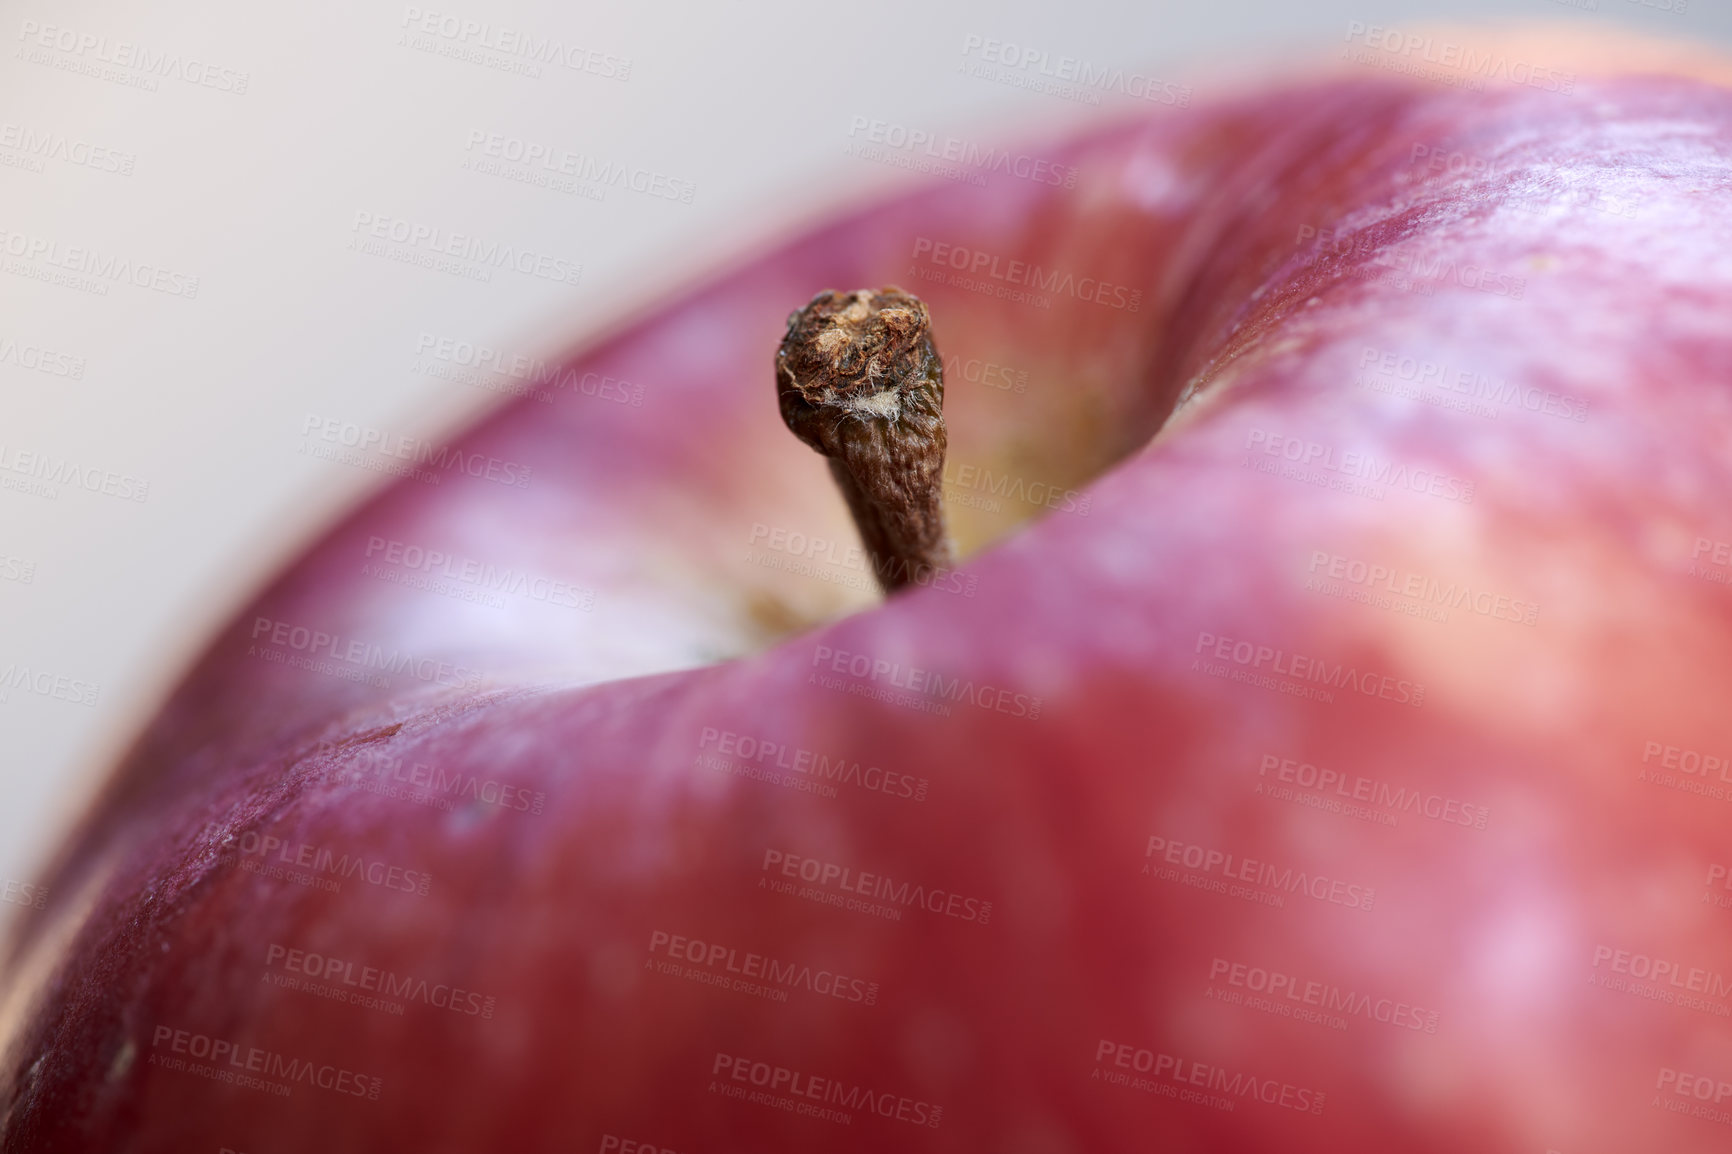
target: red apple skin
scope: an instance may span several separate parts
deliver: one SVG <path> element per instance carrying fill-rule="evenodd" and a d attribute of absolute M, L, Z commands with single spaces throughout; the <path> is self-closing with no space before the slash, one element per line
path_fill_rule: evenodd
<path fill-rule="evenodd" d="M 1732 97 L 1705 84 L 1651 78 L 1493 95 L 1346 82 L 1106 131 L 1057 153 L 1081 173 L 1069 191 L 1010 182 L 931 189 L 857 216 L 694 291 L 573 363 L 647 386 L 641 412 L 573 395 L 509 406 L 463 439 L 465 449 L 534 466 L 525 491 L 478 480 L 392 487 L 336 529 L 224 631 L 129 757 L 48 878 L 52 902 L 22 920 L 6 964 L 5 1149 L 180 1151 L 720 1150 L 1710 1152 L 1727 1148 L 1732 1100 L 1732 926 L 1724 689 L 1732 680 L 1732 614 L 1712 556 L 1728 524 Z M 754 644 L 770 598 L 799 591 L 738 561 L 754 522 L 828 531 L 819 462 L 775 425 L 768 360 L 785 313 L 820 287 L 901 282 L 931 302 L 941 345 L 1011 364 L 1075 364 L 1074 389 L 1114 430 L 1094 451 L 1121 452 L 1178 407 L 1157 437 L 1090 486 L 1088 515 L 1055 513 L 967 562 L 974 595 L 928 588 L 732 661 L 678 670 Z M 490 616 L 359 572 L 373 536 L 529 568 L 597 591 L 591 617 L 513 607 Z M 920 236 L 1142 290 L 1136 313 L 1055 293 L 1047 310 L 909 276 Z M 261 617 L 486 671 L 479 690 L 402 678 L 373 687 L 247 655 Z M 832 797 L 712 767 L 725 732 L 924 782 L 923 800 L 842 781 Z M 749 953 L 876 985 L 872 1004 L 760 980 L 787 1000 L 701 982 Z M 927 905 L 851 911 L 839 876 L 777 892 L 792 857 L 920 887 Z M 1247 1003 L 1234 965 L 1358 996 L 1316 1020 Z M 289 949 L 330 957 L 329 986 L 390 972 L 403 1013 L 286 986 Z M 989 405 L 953 383 L 954 443 L 1010 457 Z M 1384 584 L 1472 588 L 1440 622 L 1347 575 L 1382 566 Z M 847 1124 L 751 1100 L 757 1062 L 779 1098 L 851 1096 Z M 221 1043 L 216 1069 L 291 1085 L 289 1096 L 210 1077 L 193 1056 Z M 1432 175 L 1413 147 L 1443 145 L 1486 165 Z M 705 964 L 662 973 L 672 934 L 706 942 Z M 411 796 L 437 774 L 460 799 L 449 812 Z M 462 799 L 467 781 L 510 785 L 492 803 Z M 1522 391 L 1475 397 L 1479 376 Z"/>

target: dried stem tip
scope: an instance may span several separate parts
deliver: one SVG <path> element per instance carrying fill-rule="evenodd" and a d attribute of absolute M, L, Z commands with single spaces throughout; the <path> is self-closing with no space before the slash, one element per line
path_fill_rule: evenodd
<path fill-rule="evenodd" d="M 947 437 L 942 412 L 942 365 L 931 338 L 929 309 L 920 299 L 893 286 L 876 291 L 822 292 L 791 316 L 775 362 L 780 413 L 790 430 L 827 458 L 852 514 L 886 593 L 911 583 L 926 584 L 954 563 L 943 520 L 941 488 Z"/>

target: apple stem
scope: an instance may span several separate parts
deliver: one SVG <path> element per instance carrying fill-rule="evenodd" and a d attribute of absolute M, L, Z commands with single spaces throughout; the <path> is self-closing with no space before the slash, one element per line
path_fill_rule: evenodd
<path fill-rule="evenodd" d="M 924 584 L 955 563 L 942 509 L 942 475 L 947 439 L 942 410 L 942 364 L 931 338 L 929 309 L 920 299 L 893 286 L 876 291 L 822 292 L 791 316 L 776 358 L 778 403 L 789 430 L 824 456 L 852 514 L 886 594 L 913 583 Z"/>

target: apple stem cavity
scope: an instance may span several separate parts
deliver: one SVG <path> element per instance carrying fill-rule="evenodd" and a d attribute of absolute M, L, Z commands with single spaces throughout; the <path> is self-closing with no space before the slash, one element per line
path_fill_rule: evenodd
<path fill-rule="evenodd" d="M 953 550 L 945 527 L 941 488 L 947 439 L 942 410 L 943 392 L 942 363 L 932 340 L 929 309 L 919 298 L 891 285 L 877 291 L 821 292 L 792 315 L 776 356 L 777 395 L 782 416 L 790 431 L 825 457 L 855 521 L 882 588 L 890 595 L 908 584 L 929 584 L 935 573 L 954 567 Z"/>

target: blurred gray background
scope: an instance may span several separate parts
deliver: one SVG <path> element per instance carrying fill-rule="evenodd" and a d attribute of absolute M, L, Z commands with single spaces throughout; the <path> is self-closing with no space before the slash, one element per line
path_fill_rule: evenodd
<path fill-rule="evenodd" d="M 0 600 L 0 881 L 29 879 L 69 818 L 214 628 L 331 516 L 382 478 L 298 452 L 309 416 L 433 439 L 501 398 L 454 376 L 465 342 L 546 353 L 682 280 L 837 207 L 917 177 L 856 153 L 872 133 L 919 132 L 988 142 L 1055 132 L 1078 119 L 1149 107 L 1186 90 L 1193 105 L 1266 75 L 1287 58 L 1338 56 L 1354 26 L 1554 22 L 1558 33 L 1605 24 L 1721 46 L 1732 40 L 1732 0 L 1505 0 L 1485 3 L 1376 0 L 1076 0 L 1050 4 L 882 0 L 870 7 L 733 0 L 602 4 L 531 0 L 307 0 L 282 6 L 163 0 L 146 6 L 66 0 L 6 5 L 0 28 Z M 370 232 L 421 227 L 532 251 L 546 276 L 495 269 L 489 281 L 366 252 Z M 1155 98 L 1042 90 L 1041 71 L 1122 68 Z M 33 454 L 75 463 L 94 490 L 31 480 Z M 515 49 L 553 41 L 560 56 L 536 65 Z M 625 171 L 622 184 L 584 180 L 589 175 Z"/>

